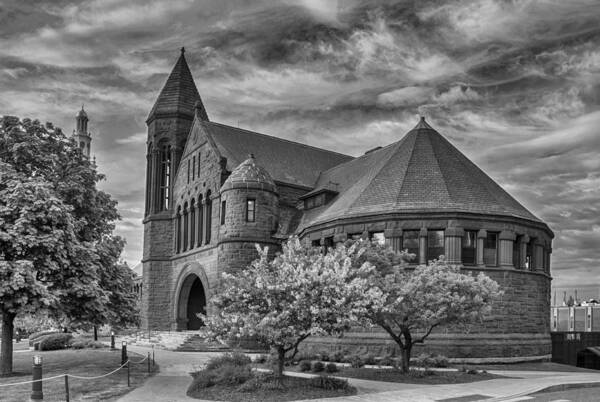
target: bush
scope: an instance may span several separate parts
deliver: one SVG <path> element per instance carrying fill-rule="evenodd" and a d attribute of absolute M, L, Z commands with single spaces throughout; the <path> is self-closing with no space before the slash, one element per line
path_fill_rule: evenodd
<path fill-rule="evenodd" d="M 363 360 L 363 364 L 373 365 L 377 364 L 377 362 L 375 356 L 372 354 L 368 354 L 361 360 Z"/>
<path fill-rule="evenodd" d="M 338 372 L 338 368 L 336 364 L 334 363 L 328 363 L 325 368 L 328 373 L 333 373 Z"/>
<path fill-rule="evenodd" d="M 265 391 L 284 390 L 283 383 L 277 378 L 271 374 L 267 373 L 255 373 L 249 380 L 240 385 L 237 389 L 240 392 L 248 392 L 246 393 L 256 392 L 260 390 Z"/>
<path fill-rule="evenodd" d="M 34 343 L 40 339 L 37 339 L 45 335 L 56 334 L 60 332 L 53 330 L 47 330 L 45 331 L 40 331 L 32 333 L 28 338 L 29 340 L 29 346 L 33 346 Z"/>
<path fill-rule="evenodd" d="M 379 365 L 382 366 L 390 366 L 395 367 L 395 363 L 396 364 L 394 360 L 391 356 L 385 356 L 379 361 Z"/>
<path fill-rule="evenodd" d="M 226 385 L 237 385 L 242 384 L 252 378 L 252 373 L 251 368 L 248 364 L 244 365 L 240 365 L 229 362 L 219 364 L 216 368 L 209 369 L 207 368 L 192 374 L 193 380 L 192 384 L 188 388 L 188 394 L 219 384 Z"/>
<path fill-rule="evenodd" d="M 225 353 L 219 356 L 214 357 L 209 360 L 206 365 L 205 370 L 214 370 L 222 366 L 229 364 L 236 366 L 246 366 L 251 364 L 251 358 L 242 353 L 235 352 L 231 353 Z"/>
<path fill-rule="evenodd" d="M 326 362 L 330 360 L 330 356 L 328 352 L 326 351 L 321 351 L 318 355 L 317 361 L 318 360 L 324 361 Z"/>
<path fill-rule="evenodd" d="M 254 363 L 261 364 L 266 363 L 268 360 L 268 356 L 264 354 L 259 354 L 261 355 L 256 356 L 253 361 Z"/>
<path fill-rule="evenodd" d="M 95 341 L 87 339 L 76 339 L 71 342 L 70 347 L 74 349 L 81 349 L 88 348 L 97 349 L 104 348 L 108 347 L 108 346 L 99 341 Z"/>
<path fill-rule="evenodd" d="M 345 349 L 344 351 L 337 351 L 330 355 L 330 360 L 334 362 L 344 362 L 345 358 L 348 353 Z"/>
<path fill-rule="evenodd" d="M 415 366 L 423 367 L 427 368 L 428 367 L 448 367 L 448 358 L 442 355 L 435 355 L 424 353 L 422 353 L 411 361 Z"/>
<path fill-rule="evenodd" d="M 318 388 L 321 388 L 327 390 L 347 390 L 350 386 L 347 379 L 341 379 L 333 377 L 325 376 L 320 376 L 311 379 L 311 386 Z"/>
<path fill-rule="evenodd" d="M 302 360 L 299 365 L 299 367 L 300 371 L 304 372 L 312 370 L 311 369 L 311 362 L 307 360 Z"/>
<path fill-rule="evenodd" d="M 193 380 L 188 388 L 187 392 L 189 396 L 189 394 L 215 385 L 215 379 L 216 375 L 214 371 L 206 370 L 202 370 L 192 374 Z"/>
<path fill-rule="evenodd" d="M 56 333 L 43 336 L 39 339 L 40 344 L 38 349 L 42 351 L 47 350 L 54 350 L 65 349 L 69 347 L 70 343 L 73 338 L 72 334 L 68 333 Z"/>
<path fill-rule="evenodd" d="M 352 355 L 354 356 L 350 356 L 348 360 L 352 368 L 360 368 L 364 366 L 364 364 L 363 360 L 360 356 L 356 355 Z"/>
<path fill-rule="evenodd" d="M 319 361 L 317 361 L 312 364 L 312 371 L 315 372 L 322 372 L 324 369 L 325 368 L 323 363 Z"/>

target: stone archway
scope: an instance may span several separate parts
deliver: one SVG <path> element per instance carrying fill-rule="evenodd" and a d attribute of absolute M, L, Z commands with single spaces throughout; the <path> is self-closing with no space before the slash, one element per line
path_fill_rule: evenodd
<path fill-rule="evenodd" d="M 195 274 L 191 273 L 182 282 L 177 303 L 177 330 L 196 330 L 204 325 L 202 321 L 196 314 L 201 313 L 206 315 L 206 294 L 204 285 L 199 277 Z"/>

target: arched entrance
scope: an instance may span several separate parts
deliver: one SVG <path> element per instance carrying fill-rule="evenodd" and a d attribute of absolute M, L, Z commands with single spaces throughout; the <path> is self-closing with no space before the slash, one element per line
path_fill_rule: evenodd
<path fill-rule="evenodd" d="M 203 321 L 196 315 L 199 313 L 206 314 L 206 296 L 203 284 L 199 277 L 194 274 L 189 274 L 183 282 L 180 292 L 178 303 L 178 316 L 177 325 L 179 330 L 196 330 L 203 326 Z"/>

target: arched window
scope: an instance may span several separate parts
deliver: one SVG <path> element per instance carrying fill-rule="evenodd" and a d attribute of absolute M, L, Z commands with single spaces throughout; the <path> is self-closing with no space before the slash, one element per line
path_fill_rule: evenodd
<path fill-rule="evenodd" d="M 196 226 L 195 207 L 195 203 L 194 199 L 192 199 L 190 205 L 190 249 L 194 248 L 196 244 L 195 243 L 195 239 L 196 235 L 195 232 Z"/>
<path fill-rule="evenodd" d="M 171 147 L 168 145 L 162 145 L 160 152 L 160 179 L 159 206 L 159 210 L 166 210 L 169 208 L 170 192 L 171 168 Z"/>
<path fill-rule="evenodd" d="M 205 244 L 210 244 L 211 238 L 211 234 L 212 212 L 212 207 L 211 192 L 209 189 L 206 195 L 205 207 L 206 211 L 205 236 Z"/>
<path fill-rule="evenodd" d="M 184 205 L 183 212 L 183 251 L 186 251 L 188 246 L 188 235 L 189 221 L 188 206 L 187 201 Z"/>
<path fill-rule="evenodd" d="M 203 220 L 204 210 L 202 200 L 202 195 L 199 195 L 198 202 L 197 220 L 198 236 L 197 243 L 198 247 L 202 247 L 203 235 Z"/>
<path fill-rule="evenodd" d="M 153 168 L 152 165 L 152 143 L 149 143 L 147 150 L 147 161 L 146 180 L 146 184 L 145 207 L 145 215 L 149 214 L 150 209 L 151 189 L 151 173 Z"/>
<path fill-rule="evenodd" d="M 175 235 L 176 241 L 176 251 L 177 253 L 181 252 L 181 207 L 177 207 Z"/>

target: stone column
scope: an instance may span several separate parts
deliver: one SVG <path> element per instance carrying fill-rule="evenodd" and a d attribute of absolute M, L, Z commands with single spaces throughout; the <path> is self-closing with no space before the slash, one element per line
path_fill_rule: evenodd
<path fill-rule="evenodd" d="M 510 231 L 502 231 L 499 235 L 499 266 L 506 268 L 514 268 L 513 261 L 513 251 L 514 243 L 516 236 L 514 232 Z"/>
<path fill-rule="evenodd" d="M 483 267 L 485 266 L 484 259 L 484 243 L 487 236 L 487 231 L 483 229 L 482 229 L 478 231 L 477 238 L 477 248 L 476 246 L 477 257 L 476 262 L 478 267 Z"/>
<path fill-rule="evenodd" d="M 385 229 L 384 233 L 386 245 L 390 247 L 395 251 L 402 251 L 402 240 L 403 230 L 400 228 L 397 229 Z"/>
<path fill-rule="evenodd" d="M 419 264 L 427 264 L 427 229 L 425 228 L 421 228 L 419 234 Z"/>
<path fill-rule="evenodd" d="M 520 256 L 521 260 L 519 266 L 520 264 L 521 269 L 527 269 L 526 265 L 527 251 L 527 246 L 530 240 L 530 238 L 528 235 L 524 235 L 519 246 L 521 249 Z"/>
<path fill-rule="evenodd" d="M 446 261 L 450 264 L 460 264 L 462 261 L 462 239 L 464 235 L 464 229 L 457 227 L 449 227 L 444 231 L 445 239 L 445 253 Z"/>

